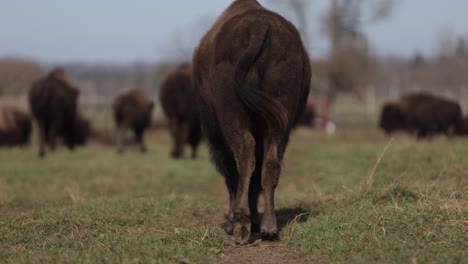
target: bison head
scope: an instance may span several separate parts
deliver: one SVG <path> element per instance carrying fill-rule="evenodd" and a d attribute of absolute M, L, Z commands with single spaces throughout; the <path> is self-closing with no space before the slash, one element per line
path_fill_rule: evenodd
<path fill-rule="evenodd" d="M 67 146 L 71 149 L 78 145 L 82 145 L 86 144 L 86 142 L 90 134 L 90 125 L 89 121 L 78 115 L 77 115 L 74 121 L 70 130 L 67 134 L 65 139 Z"/>
<path fill-rule="evenodd" d="M 405 122 L 403 114 L 398 105 L 390 103 L 385 105 L 384 106 L 381 113 L 380 122 L 380 128 L 382 128 L 385 132 L 389 134 L 397 130 L 402 129 L 405 127 Z"/>

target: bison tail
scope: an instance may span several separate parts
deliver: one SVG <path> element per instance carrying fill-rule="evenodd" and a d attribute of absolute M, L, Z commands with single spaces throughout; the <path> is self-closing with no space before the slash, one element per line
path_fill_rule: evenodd
<path fill-rule="evenodd" d="M 289 121 L 289 117 L 287 112 L 283 106 L 279 101 L 258 89 L 249 86 L 245 81 L 245 79 L 251 67 L 257 60 L 263 51 L 268 47 L 270 31 L 269 25 L 262 24 L 254 26 L 250 35 L 251 36 L 249 45 L 236 64 L 235 73 L 235 92 L 243 104 L 250 110 L 261 117 L 266 122 L 266 126 L 284 131 Z"/>

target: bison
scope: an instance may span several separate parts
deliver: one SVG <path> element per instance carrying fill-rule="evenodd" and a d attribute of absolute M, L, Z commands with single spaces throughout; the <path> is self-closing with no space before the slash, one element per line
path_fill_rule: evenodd
<path fill-rule="evenodd" d="M 193 64 L 194 90 L 199 104 L 203 131 L 209 142 L 212 158 L 219 172 L 224 176 L 230 199 L 230 207 L 227 221 L 223 226 L 227 234 L 233 234 L 238 245 L 247 243 L 251 233 L 260 231 L 262 239 L 271 240 L 278 239 L 278 228 L 274 208 L 274 193 L 279 181 L 282 160 L 292 128 L 302 114 L 308 97 L 311 74 L 310 60 L 295 26 L 279 15 L 262 7 L 256 0 L 236 0 L 222 14 L 202 39 L 194 55 Z M 260 191 L 263 191 L 265 201 L 263 218 L 260 222 L 257 204 Z"/>
<path fill-rule="evenodd" d="M 0 146 L 5 146 L 9 147 L 16 146 L 24 146 L 29 143 L 32 127 L 32 123 L 30 118 L 28 114 L 16 108 L 12 107 L 2 107 L 0 110 Z"/>
<path fill-rule="evenodd" d="M 452 134 L 461 132 L 462 118 L 462 111 L 459 104 L 450 100 L 424 93 L 408 94 L 401 98 L 398 103 L 391 103 L 384 106 L 381 116 L 380 126 L 388 133 L 398 130 L 405 130 L 415 135 L 419 138 L 429 138 L 438 133 L 443 133 L 448 136 Z"/>
<path fill-rule="evenodd" d="M 297 123 L 296 126 L 301 126 L 314 127 L 315 125 L 316 120 L 317 116 L 316 117 L 316 112 L 315 108 L 313 104 L 307 104 L 305 109 L 304 110 Z"/>
<path fill-rule="evenodd" d="M 462 120 L 462 121 L 458 134 L 463 135 L 468 135 L 468 116 L 466 117 Z"/>
<path fill-rule="evenodd" d="M 169 74 L 162 83 L 159 94 L 160 101 L 169 125 L 169 129 L 173 140 L 172 157 L 177 158 L 183 157 L 183 147 L 186 142 L 192 147 L 192 158 L 196 158 L 197 154 L 197 147 L 201 139 L 201 126 L 197 107 L 194 98 L 193 89 L 191 88 L 192 82 L 192 69 L 190 64 L 184 63 Z"/>
<path fill-rule="evenodd" d="M 139 89 L 134 89 L 117 96 L 113 103 L 113 110 L 117 131 L 117 137 L 118 153 L 123 153 L 124 149 L 124 138 L 127 130 L 133 130 L 137 142 L 140 146 L 141 152 L 146 152 L 146 147 L 144 141 L 144 131 L 150 126 L 154 104 L 143 90 Z"/>
<path fill-rule="evenodd" d="M 61 137 L 70 150 L 76 146 L 85 144 L 89 131 L 89 122 L 79 115 L 77 108 L 79 89 L 71 84 L 65 70 L 59 67 L 52 70 L 49 74 L 35 82 L 32 86 L 29 92 L 29 101 L 31 112 L 39 127 L 39 156 L 43 157 L 45 154 L 45 145 L 49 145 L 50 149 L 54 150 L 56 146 L 57 137 Z"/>
<path fill-rule="evenodd" d="M 383 106 L 380 117 L 380 122 L 379 126 L 388 134 L 390 134 L 398 130 L 402 130 L 406 129 L 406 122 L 404 118 L 403 113 L 400 108 L 398 104 L 394 103 L 388 103 Z"/>

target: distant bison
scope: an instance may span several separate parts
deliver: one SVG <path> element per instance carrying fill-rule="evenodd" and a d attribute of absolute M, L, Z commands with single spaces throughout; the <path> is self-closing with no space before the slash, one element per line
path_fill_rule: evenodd
<path fill-rule="evenodd" d="M 419 138 L 429 138 L 438 133 L 443 133 L 447 135 L 461 132 L 462 118 L 462 110 L 458 103 L 446 99 L 423 93 L 417 93 L 404 96 L 396 104 L 386 104 L 382 110 L 380 126 L 388 133 L 398 130 L 405 130 L 416 135 Z"/>
<path fill-rule="evenodd" d="M 113 105 L 114 118 L 117 129 L 117 135 L 118 153 L 122 153 L 124 150 L 124 138 L 127 130 L 133 130 L 137 142 L 140 146 L 141 152 L 146 152 L 146 147 L 144 141 L 144 131 L 150 126 L 154 104 L 143 90 L 139 89 L 134 89 L 120 95 L 114 100 Z"/>
<path fill-rule="evenodd" d="M 298 120 L 298 121 L 296 124 L 296 126 L 302 126 L 313 127 L 315 126 L 316 118 L 316 110 L 313 104 L 307 104 L 307 105 L 304 111 Z"/>
<path fill-rule="evenodd" d="M 219 171 L 224 177 L 230 197 L 229 220 L 224 226 L 225 231 L 234 235 L 237 243 L 244 244 L 248 241 L 251 231 L 260 232 L 263 239 L 273 240 L 278 238 L 278 229 L 274 205 L 274 193 L 280 177 L 281 164 L 291 130 L 303 111 L 307 100 L 311 75 L 310 62 L 297 29 L 289 22 L 277 14 L 265 9 L 256 0 L 237 0 L 222 14 L 201 41 L 193 59 L 195 94 L 199 101 L 203 130 L 209 141 L 213 160 Z M 264 194 L 265 206 L 261 226 L 257 205 L 258 197 L 262 190 Z"/>
<path fill-rule="evenodd" d="M 397 103 L 388 103 L 383 106 L 381 113 L 380 120 L 380 126 L 385 132 L 389 134 L 399 130 L 405 130 L 407 127 L 405 118 L 402 111 Z"/>
<path fill-rule="evenodd" d="M 89 131 L 89 125 L 88 121 L 81 117 L 77 110 L 77 104 L 79 92 L 78 88 L 71 84 L 67 75 L 63 68 L 56 68 L 46 76 L 35 82 L 29 92 L 29 102 L 33 117 L 36 119 L 39 129 L 39 156 L 45 156 L 45 145 L 48 144 L 52 151 L 56 148 L 57 137 L 61 137 L 69 149 L 73 149 L 76 145 L 83 145 L 86 141 Z"/>
<path fill-rule="evenodd" d="M 461 124 L 459 132 L 460 135 L 468 135 L 468 116 L 464 118 Z"/>
<path fill-rule="evenodd" d="M 0 110 L 0 146 L 5 146 L 9 147 L 16 146 L 24 146 L 29 143 L 32 127 L 31 120 L 28 114 L 15 108 L 11 107 L 2 107 Z"/>
<path fill-rule="evenodd" d="M 337 129 L 336 124 L 327 117 L 318 115 L 314 104 L 310 102 L 308 102 L 305 109 L 295 125 L 295 127 L 303 126 L 306 127 L 313 128 L 322 129 L 328 134 L 335 134 Z"/>
<path fill-rule="evenodd" d="M 159 95 L 162 106 L 166 117 L 168 121 L 169 129 L 173 140 L 172 157 L 177 158 L 183 157 L 183 147 L 186 142 L 192 147 L 192 158 L 195 158 L 197 154 L 197 147 L 201 138 L 201 127 L 198 110 L 196 105 L 195 98 L 192 87 L 192 69 L 190 64 L 186 63 L 181 65 L 169 74 L 162 83 Z"/>

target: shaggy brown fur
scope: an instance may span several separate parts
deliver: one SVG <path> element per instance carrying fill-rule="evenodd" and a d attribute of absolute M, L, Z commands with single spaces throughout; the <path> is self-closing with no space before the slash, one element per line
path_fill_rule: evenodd
<path fill-rule="evenodd" d="M 122 94 L 115 99 L 113 104 L 114 118 L 117 129 L 117 137 L 118 153 L 122 153 L 124 150 L 124 140 L 125 132 L 130 129 L 133 130 L 136 139 L 140 147 L 141 152 L 146 152 L 146 147 L 144 141 L 144 130 L 149 127 L 151 123 L 152 109 L 153 111 L 154 104 L 143 90 L 138 89 L 134 89 Z"/>
<path fill-rule="evenodd" d="M 382 111 L 381 120 L 381 127 L 388 133 L 402 129 L 414 134 L 419 138 L 430 138 L 437 133 L 444 133 L 448 136 L 452 134 L 461 132 L 462 118 L 462 112 L 459 104 L 450 100 L 424 93 L 408 94 L 401 98 L 397 104 L 387 104 Z"/>
<path fill-rule="evenodd" d="M 71 84 L 64 69 L 62 68 L 56 68 L 50 73 L 33 84 L 29 92 L 29 102 L 33 117 L 35 118 L 39 127 L 39 156 L 45 156 L 45 146 L 47 143 L 52 150 L 56 148 L 56 141 L 58 136 L 62 137 L 66 145 L 71 149 L 78 145 L 84 144 L 88 135 L 89 127 L 89 123 L 80 116 L 77 111 L 77 103 L 79 92 L 78 88 Z"/>
<path fill-rule="evenodd" d="M 186 63 L 181 65 L 169 74 L 163 82 L 160 89 L 159 95 L 162 106 L 169 125 L 169 128 L 173 141 L 172 157 L 177 158 L 183 157 L 183 147 L 186 142 L 192 147 L 192 158 L 195 158 L 197 154 L 197 147 L 201 138 L 201 129 L 198 111 L 195 100 L 192 87 L 192 69 L 190 64 Z"/>
<path fill-rule="evenodd" d="M 0 146 L 5 146 L 9 147 L 16 146 L 26 146 L 29 142 L 32 127 L 31 120 L 28 114 L 15 108 L 11 107 L 2 107 L 0 110 Z"/>
<path fill-rule="evenodd" d="M 262 238 L 272 240 L 278 238 L 278 230 L 274 207 L 274 192 L 279 180 L 282 160 L 288 141 L 291 129 L 302 113 L 308 96 L 311 73 L 309 58 L 304 48 L 298 31 L 292 24 L 280 16 L 264 8 L 256 0 L 237 0 L 220 16 L 211 29 L 203 38 L 194 56 L 194 83 L 199 103 L 203 129 L 209 141 L 213 160 L 225 180 L 230 196 L 229 220 L 223 227 L 229 233 L 234 234 L 237 243 L 246 244 L 252 231 L 261 231 Z M 264 192 L 265 204 L 263 218 L 260 225 L 257 203 L 260 190 Z"/>

